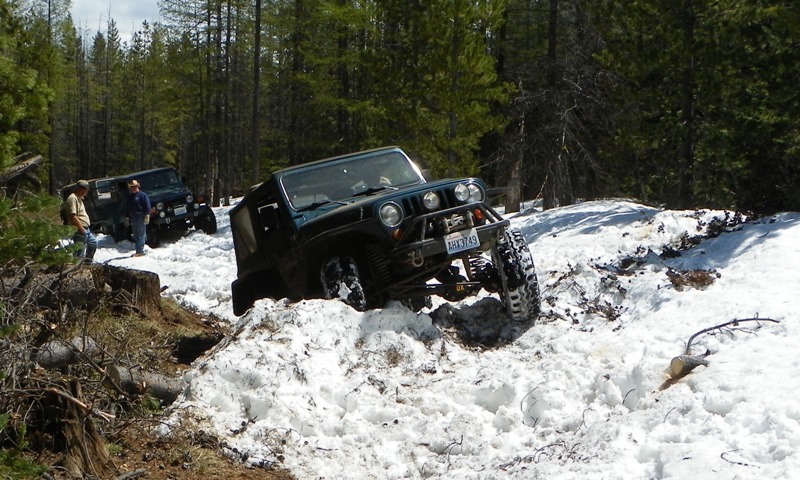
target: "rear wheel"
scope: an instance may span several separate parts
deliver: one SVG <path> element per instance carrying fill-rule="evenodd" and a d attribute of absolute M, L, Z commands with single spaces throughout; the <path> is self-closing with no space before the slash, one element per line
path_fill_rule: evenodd
<path fill-rule="evenodd" d="M 112 237 L 115 242 L 119 242 L 130 238 L 129 228 L 123 223 L 113 225 L 110 229 L 110 233 Z"/>
<path fill-rule="evenodd" d="M 507 230 L 499 240 L 496 247 L 492 251 L 493 261 L 497 267 L 502 286 L 500 290 L 500 295 L 506 306 L 508 313 L 514 321 L 524 321 L 535 320 L 540 310 L 540 298 L 537 278 L 533 261 L 529 248 L 522 235 L 519 231 Z"/>
<path fill-rule="evenodd" d="M 366 298 L 362 284 L 361 278 L 356 263 L 352 257 L 334 257 L 323 264 L 320 277 L 324 293 L 326 299 L 338 299 L 357 310 L 362 311 L 366 309 Z"/>

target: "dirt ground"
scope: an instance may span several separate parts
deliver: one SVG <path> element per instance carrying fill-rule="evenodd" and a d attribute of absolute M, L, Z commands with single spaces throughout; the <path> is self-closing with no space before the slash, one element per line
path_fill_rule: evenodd
<path fill-rule="evenodd" d="M 146 393 L 125 400 L 95 388 L 98 382 L 85 375 L 87 402 L 101 411 L 114 413 L 115 419 L 109 423 L 94 419 L 94 424 L 119 474 L 108 480 L 160 479 L 290 480 L 296 478 L 280 468 L 260 468 L 247 466 L 222 454 L 218 440 L 202 433 L 187 431 L 166 438 L 155 434 L 155 428 L 168 412 L 168 407 Z M 140 310 L 127 308 L 121 313 L 118 305 L 103 303 L 86 315 L 86 324 L 92 326 L 87 334 L 99 342 L 112 358 L 165 375 L 175 377 L 195 360 L 223 339 L 229 329 L 227 322 L 194 313 L 180 307 L 170 300 L 161 298 L 161 308 L 154 313 L 145 314 Z M 64 452 L 48 446 L 54 443 L 53 436 L 45 431 L 30 433 L 30 457 L 36 464 L 50 466 L 44 477 L 56 480 L 73 479 L 63 470 Z M 72 375 L 83 378 L 85 371 L 79 366 L 70 371 Z"/>
<path fill-rule="evenodd" d="M 157 423 L 162 412 L 154 412 L 152 418 L 145 415 L 138 419 L 131 419 L 128 428 L 120 429 L 110 445 L 113 460 L 121 474 L 135 472 L 142 475 L 133 478 L 233 480 L 258 479 L 263 480 L 290 480 L 295 478 L 284 470 L 249 467 L 222 454 L 216 439 L 199 436 L 193 431 L 170 438 L 162 438 L 152 433 L 152 427 Z M 225 323 L 188 311 L 165 300 L 160 315 L 150 316 L 149 321 L 154 323 L 158 332 L 182 332 L 180 338 L 170 333 L 156 343 L 173 345 L 173 349 L 165 349 L 157 362 L 165 373 L 179 369 L 183 370 L 199 355 L 223 337 L 226 332 Z M 151 325 L 143 330 L 142 335 L 152 335 Z"/>
<path fill-rule="evenodd" d="M 157 438 L 136 426 L 123 434 L 111 448 L 113 460 L 121 475 L 128 474 L 137 476 L 131 478 L 156 479 L 199 479 L 212 480 L 216 479 L 235 480 L 257 479 L 262 480 L 291 480 L 296 478 L 284 470 L 249 467 L 225 457 L 212 445 L 192 444 L 185 438 L 168 440 Z"/>

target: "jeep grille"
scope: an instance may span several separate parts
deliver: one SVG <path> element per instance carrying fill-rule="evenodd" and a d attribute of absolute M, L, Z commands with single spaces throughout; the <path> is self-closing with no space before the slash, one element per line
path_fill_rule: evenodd
<path fill-rule="evenodd" d="M 421 195 L 415 195 L 413 196 L 403 198 L 401 202 L 406 216 L 411 217 L 423 214 L 429 213 L 422 204 Z M 449 186 L 433 190 L 439 197 L 441 200 L 441 205 L 440 210 L 451 208 L 459 205 L 455 198 L 452 187 Z"/>

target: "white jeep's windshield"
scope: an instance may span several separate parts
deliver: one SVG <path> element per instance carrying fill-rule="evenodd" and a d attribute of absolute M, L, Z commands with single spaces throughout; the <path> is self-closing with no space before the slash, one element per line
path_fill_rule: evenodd
<path fill-rule="evenodd" d="M 420 172 L 404 155 L 398 152 L 390 152 L 385 154 L 361 157 L 319 165 L 315 168 L 288 174 L 282 178 L 282 185 L 288 199 L 295 210 L 302 209 L 331 202 L 348 200 L 355 196 L 385 189 L 395 189 L 399 187 L 423 182 Z"/>

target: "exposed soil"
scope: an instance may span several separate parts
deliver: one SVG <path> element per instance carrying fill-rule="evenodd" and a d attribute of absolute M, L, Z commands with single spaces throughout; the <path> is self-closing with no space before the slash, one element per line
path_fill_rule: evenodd
<path fill-rule="evenodd" d="M 157 412 L 152 415 L 130 423 L 130 427 L 121 431 L 112 448 L 114 460 L 121 474 L 145 470 L 141 478 L 189 479 L 203 478 L 209 480 L 215 479 L 238 480 L 250 479 L 269 480 L 289 480 L 295 477 L 285 471 L 250 467 L 232 460 L 221 454 L 215 439 L 199 437 L 192 431 L 178 437 L 162 438 L 151 432 L 151 427 L 158 422 L 161 412 Z M 222 339 L 225 333 L 222 323 L 179 307 L 165 300 L 161 313 L 148 318 L 163 332 L 183 333 L 174 337 L 172 350 L 163 350 L 164 357 L 160 359 L 165 374 L 178 369 L 182 369 Z"/>
<path fill-rule="evenodd" d="M 138 478 L 181 479 L 215 479 L 238 480 L 250 479 L 269 480 L 289 480 L 295 477 L 285 471 L 251 467 L 230 459 L 223 455 L 217 447 L 216 440 L 189 432 L 168 438 L 161 437 L 152 432 L 152 428 L 157 424 L 162 413 L 157 411 L 131 420 L 127 427 L 119 430 L 110 447 L 113 459 L 121 474 L 132 472 L 143 472 Z M 225 329 L 219 322 L 183 309 L 165 300 L 161 315 L 150 315 L 149 320 L 154 323 L 160 332 L 183 332 L 182 336 L 169 335 L 162 340 L 164 345 L 173 345 L 172 349 L 164 349 L 159 362 L 163 367 L 164 373 L 187 368 L 188 364 L 217 343 L 224 337 Z M 150 324 L 145 333 L 152 332 Z"/>
<path fill-rule="evenodd" d="M 125 289 L 97 288 L 88 279 L 79 285 L 88 285 L 85 296 L 79 288 L 71 293 L 76 298 L 91 299 L 78 306 L 68 302 L 46 304 L 44 300 L 20 318 L 30 318 L 29 324 L 4 340 L 22 353 L 30 346 L 41 344 L 40 338 L 51 340 L 77 338 L 90 339 L 98 345 L 99 352 L 78 362 L 51 369 L 34 368 L 28 376 L 8 379 L 28 389 L 19 388 L 19 392 L 31 392 L 29 396 L 5 397 L 3 406 L 10 411 L 13 428 L 26 428 L 24 456 L 38 465 L 48 466 L 47 473 L 41 478 L 74 479 L 64 466 L 68 456 L 64 447 L 63 425 L 70 422 L 50 399 L 59 396 L 48 394 L 71 382 L 80 382 L 80 397 L 72 398 L 71 403 L 82 402 L 85 422 L 91 421 L 100 441 L 90 441 L 93 448 L 107 449 L 117 473 L 107 478 L 128 480 L 135 478 L 171 479 L 282 480 L 295 479 L 284 470 L 250 467 L 222 455 L 218 440 L 198 432 L 182 431 L 164 438 L 155 431 L 166 414 L 168 406 L 153 396 L 145 385 L 136 393 L 124 392 L 100 373 L 113 366 L 133 368 L 176 379 L 198 358 L 221 341 L 228 332 L 228 322 L 186 310 L 168 299 L 151 296 L 147 306 L 140 302 L 142 295 L 134 295 Z M 73 271 L 74 278 L 86 278 L 86 268 Z M 90 298 L 88 291 L 99 292 Z M 0 443 L 11 438 L 2 436 Z"/>

